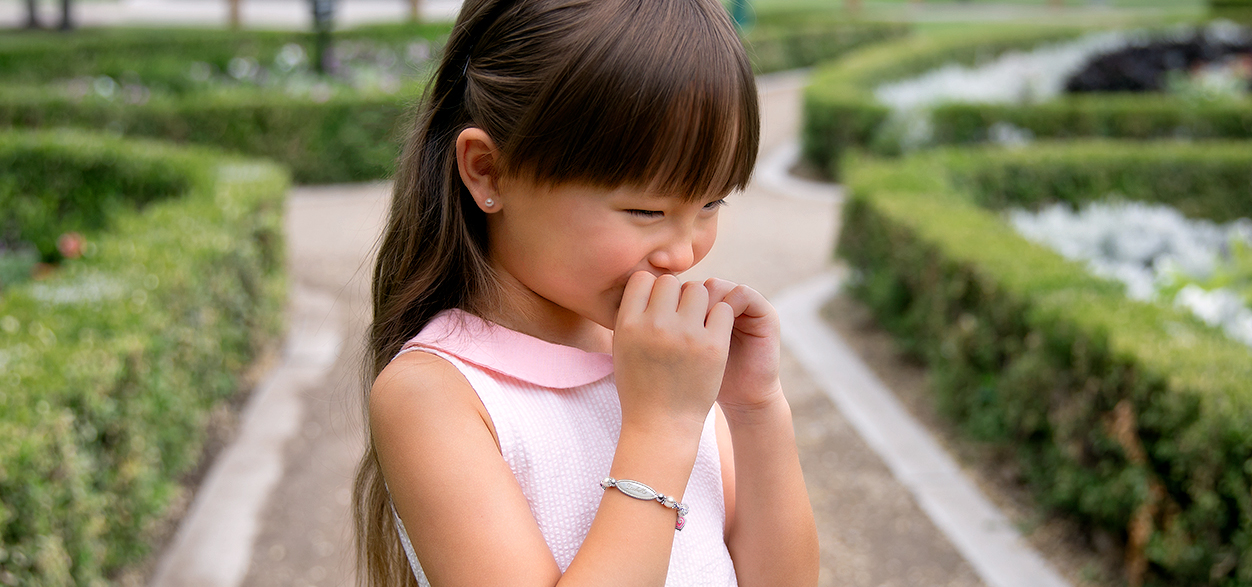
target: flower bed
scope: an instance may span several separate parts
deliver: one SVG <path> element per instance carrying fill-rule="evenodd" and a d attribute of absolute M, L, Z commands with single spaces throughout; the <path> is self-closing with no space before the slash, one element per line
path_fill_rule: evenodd
<path fill-rule="evenodd" d="M 288 179 L 284 170 L 265 162 L 241 160 L 202 148 L 181 148 L 81 133 L 33 133 L 0 131 L 0 200 L 6 208 L 38 212 L 4 219 L 8 230 L 38 242 L 58 219 L 81 231 L 81 258 L 65 261 L 51 277 L 5 289 L 0 295 L 0 583 L 11 585 L 98 585 L 145 556 L 158 524 L 181 491 L 180 480 L 199 460 L 209 412 L 236 393 L 240 374 L 279 327 L 284 291 L 281 215 Z"/>
<path fill-rule="evenodd" d="M 1021 237 L 998 210 L 1012 205 L 1036 208 L 1051 202 L 1079 203 L 1115 191 L 1130 200 L 1171 203 L 1191 216 L 1219 221 L 1251 216 L 1252 152 L 1240 144 L 1095 143 L 1048 144 L 1015 150 L 939 150 L 894 162 L 858 160 L 848 168 L 850 194 L 838 247 L 860 275 L 853 289 L 913 353 L 928 362 L 939 405 L 972 437 L 1004 446 L 1017 455 L 1027 482 L 1043 505 L 1119 538 L 1126 550 L 1130 583 L 1252 586 L 1252 351 L 1185 311 L 1170 305 L 1128 299 L 1122 284 L 1090 275 L 1083 266 Z"/>
<path fill-rule="evenodd" d="M 1189 219 L 1170 206 L 1119 201 L 1117 194 L 1109 194 L 1107 202 L 1091 203 L 1076 211 L 1066 204 L 1054 204 L 1036 212 L 1022 209 L 1010 211 L 1012 225 L 1027 239 L 1047 246 L 1068 259 L 1085 262 L 1093 274 L 1123 282 L 1130 298 L 1171 304 L 1186 308 L 1202 320 L 1225 331 L 1230 338 L 1252 347 L 1252 219 L 1244 218 L 1225 224 Z"/>
<path fill-rule="evenodd" d="M 1080 30 L 1032 30 L 1022 32 L 1004 31 L 951 38 L 937 37 L 894 43 L 857 53 L 818 71 L 806 95 L 804 154 L 808 161 L 837 179 L 839 157 L 850 147 L 870 147 L 882 154 L 899 153 L 902 147 L 989 141 L 1018 142 L 1025 138 L 1107 137 L 1144 139 L 1170 137 L 1207 138 L 1252 138 L 1252 100 L 1214 101 L 1188 99 L 1186 95 L 1144 94 L 1071 95 L 1040 101 L 1048 87 L 1030 88 L 1029 92 L 1017 91 L 1012 97 L 1029 99 L 998 103 L 949 101 L 928 107 L 925 127 L 919 131 L 893 121 L 891 108 L 875 99 L 873 91 L 882 85 L 944 66 L 967 65 L 984 62 L 1013 50 L 1027 49 L 1079 35 Z"/>

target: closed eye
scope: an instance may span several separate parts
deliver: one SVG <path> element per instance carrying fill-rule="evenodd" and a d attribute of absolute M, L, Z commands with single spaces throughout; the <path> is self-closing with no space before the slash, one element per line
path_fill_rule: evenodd
<path fill-rule="evenodd" d="M 630 214 L 644 218 L 656 218 L 664 216 L 664 212 L 653 210 L 629 209 L 625 211 Z"/>

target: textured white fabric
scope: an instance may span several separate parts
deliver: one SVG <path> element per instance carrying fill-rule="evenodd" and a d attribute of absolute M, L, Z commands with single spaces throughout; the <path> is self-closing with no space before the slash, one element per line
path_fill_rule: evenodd
<path fill-rule="evenodd" d="M 442 356 L 462 372 L 482 401 L 498 434 L 502 455 L 522 489 L 540 529 L 562 573 L 570 565 L 589 529 L 603 493 L 598 483 L 608 475 L 620 432 L 620 406 L 612 374 L 571 388 L 548 387 L 523 380 L 481 364 L 481 353 L 461 351 L 469 360 L 439 348 L 459 349 L 458 344 L 420 335 L 401 352 L 420 350 Z M 666 583 L 669 587 L 708 586 L 737 586 L 733 565 L 724 542 L 725 515 L 720 465 L 712 411 L 702 432 L 695 466 L 682 499 L 690 508 L 683 531 L 676 532 Z M 476 350 L 488 349 L 497 354 L 511 347 L 549 356 L 533 358 L 541 362 L 572 350 L 494 326 L 489 336 L 473 345 Z M 424 587 L 429 585 L 401 523 L 401 537 L 417 580 Z M 459 336 L 445 331 L 439 338 Z"/>

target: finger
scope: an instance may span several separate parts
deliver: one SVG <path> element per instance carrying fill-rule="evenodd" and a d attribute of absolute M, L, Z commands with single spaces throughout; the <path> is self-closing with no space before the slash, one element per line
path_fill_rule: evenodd
<path fill-rule="evenodd" d="M 709 310 L 709 294 L 704 286 L 696 282 L 688 282 L 683 285 L 677 313 L 685 320 L 690 320 L 692 324 L 704 324 L 706 316 Z"/>
<path fill-rule="evenodd" d="M 709 312 L 705 324 L 707 329 L 716 336 L 718 340 L 725 340 L 729 343 L 735 320 L 735 315 L 733 310 L 730 305 L 724 302 L 717 302 Z"/>
<path fill-rule="evenodd" d="M 664 274 L 655 278 L 647 305 L 647 312 L 654 312 L 671 313 L 676 312 L 681 293 L 681 284 L 674 275 Z"/>
<path fill-rule="evenodd" d="M 638 271 L 629 278 L 624 290 L 622 300 L 619 306 L 618 316 L 619 320 L 624 315 L 637 315 L 642 313 L 646 308 L 656 277 L 647 271 Z"/>
<path fill-rule="evenodd" d="M 705 288 L 709 293 L 709 304 L 707 310 L 711 312 L 713 305 L 719 302 L 737 286 L 737 284 L 727 280 L 715 278 L 709 278 L 704 283 Z"/>
<path fill-rule="evenodd" d="M 767 316 L 773 312 L 773 308 L 762 294 L 747 286 L 743 285 L 737 285 L 722 297 L 721 301 L 725 302 L 731 306 L 737 317 L 741 316 L 751 318 L 757 318 Z"/>

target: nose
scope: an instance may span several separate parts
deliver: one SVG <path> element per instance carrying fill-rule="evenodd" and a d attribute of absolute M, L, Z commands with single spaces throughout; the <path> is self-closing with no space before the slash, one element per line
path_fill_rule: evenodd
<path fill-rule="evenodd" d="M 674 235 L 652 251 L 648 258 L 649 263 L 660 272 L 674 274 L 680 274 L 691 268 L 697 262 L 694 241 L 690 232 L 683 231 L 683 233 Z"/>

